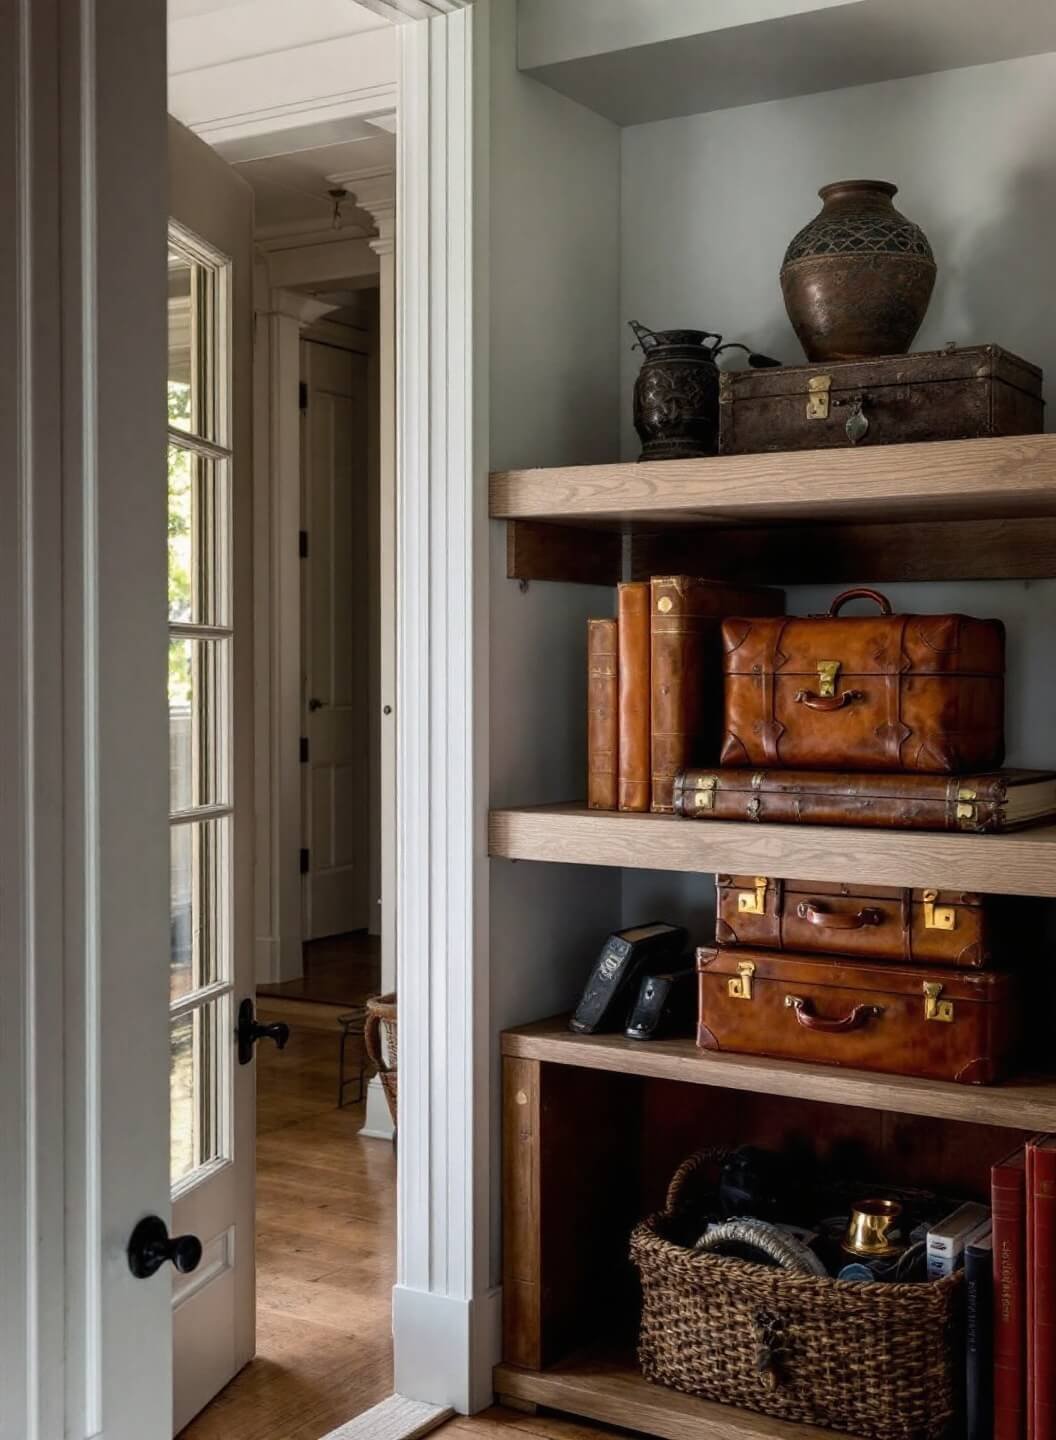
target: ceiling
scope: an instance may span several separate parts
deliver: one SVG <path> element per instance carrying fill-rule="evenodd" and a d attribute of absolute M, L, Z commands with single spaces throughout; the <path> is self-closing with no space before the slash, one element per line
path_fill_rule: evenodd
<path fill-rule="evenodd" d="M 172 113 L 213 145 L 254 188 L 258 234 L 328 228 L 334 215 L 329 176 L 393 171 L 395 164 L 395 50 L 392 27 L 386 19 L 352 0 L 169 0 L 169 106 Z M 372 233 L 372 217 L 347 203 L 343 207 L 341 229 Z"/>

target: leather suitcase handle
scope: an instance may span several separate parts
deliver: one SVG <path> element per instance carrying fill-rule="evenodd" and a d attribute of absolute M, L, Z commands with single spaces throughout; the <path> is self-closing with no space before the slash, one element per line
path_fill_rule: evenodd
<path fill-rule="evenodd" d="M 853 915 L 829 911 L 812 901 L 800 902 L 796 909 L 798 917 L 820 928 L 844 930 L 855 930 L 870 926 L 879 926 L 883 918 L 880 911 L 870 908 L 865 908 Z"/>
<path fill-rule="evenodd" d="M 838 710 L 855 701 L 865 699 L 864 692 L 857 690 L 849 690 L 841 692 L 839 696 L 825 697 L 819 696 L 808 690 L 800 690 L 795 693 L 794 699 L 796 703 L 805 704 L 809 708 L 816 711 L 826 712 Z"/>
<path fill-rule="evenodd" d="M 798 1023 L 808 1030 L 827 1033 L 837 1033 L 850 1032 L 864 1027 L 870 1019 L 880 1017 L 883 1013 L 883 1007 L 876 1005 L 856 1005 L 850 1013 L 839 1019 L 831 1019 L 814 1015 L 812 1002 L 808 999 L 788 994 L 785 999 L 785 1005 L 794 1011 Z"/>
<path fill-rule="evenodd" d="M 828 618 L 836 618 L 845 603 L 856 598 L 873 600 L 879 607 L 882 615 L 888 616 L 893 613 L 891 603 L 882 593 L 867 587 L 856 587 L 847 590 L 838 595 L 831 604 L 828 613 Z"/>

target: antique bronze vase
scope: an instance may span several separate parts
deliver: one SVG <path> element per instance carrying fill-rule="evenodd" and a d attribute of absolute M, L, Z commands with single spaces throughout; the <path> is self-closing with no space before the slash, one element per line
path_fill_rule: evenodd
<path fill-rule="evenodd" d="M 907 352 L 924 318 L 935 281 L 936 264 L 928 241 L 921 228 L 897 211 L 891 202 L 898 188 L 887 181 L 859 180 L 838 182 L 821 187 L 822 210 L 789 244 L 781 270 L 781 283 L 788 314 L 809 361 L 851 360 Z"/>

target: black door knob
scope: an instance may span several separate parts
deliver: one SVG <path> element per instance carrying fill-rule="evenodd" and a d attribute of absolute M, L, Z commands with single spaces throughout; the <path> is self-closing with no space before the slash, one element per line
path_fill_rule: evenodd
<path fill-rule="evenodd" d="M 280 1051 L 285 1048 L 290 1036 L 289 1026 L 283 1022 L 264 1024 L 255 1020 L 253 999 L 247 998 L 240 1004 L 238 1015 L 238 1023 L 236 1032 L 239 1064 L 246 1065 L 252 1061 L 256 1042 L 261 1039 L 271 1039 Z"/>
<path fill-rule="evenodd" d="M 202 1259 L 202 1243 L 196 1235 L 170 1237 L 165 1223 L 159 1216 L 148 1216 L 138 1222 L 129 1241 L 127 1252 L 130 1270 L 135 1277 L 143 1279 L 151 1277 L 168 1261 L 181 1273 L 186 1274 L 195 1270 Z"/>

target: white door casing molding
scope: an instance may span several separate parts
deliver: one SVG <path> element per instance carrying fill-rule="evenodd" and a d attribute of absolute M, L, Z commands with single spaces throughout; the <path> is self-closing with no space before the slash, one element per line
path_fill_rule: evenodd
<path fill-rule="evenodd" d="M 1 597 L 7 621 L 0 640 L 9 700 L 0 713 L 6 760 L 0 827 L 0 955 L 6 994 L 0 1018 L 0 1123 L 5 1139 L 5 1181 L 0 1198 L 0 1344 L 5 1361 L 0 1433 L 7 1440 L 170 1440 L 171 1336 L 169 1276 L 138 1282 L 129 1271 L 125 1249 L 136 1221 L 147 1213 L 169 1215 L 167 1108 L 168 911 L 165 536 L 165 488 L 143 480 L 161 474 L 164 453 L 166 141 L 163 106 L 165 13 L 162 0 L 109 0 L 100 14 L 90 0 L 16 0 L 0 10 L 0 183 L 8 202 L 0 219 L 0 318 L 7 341 L 0 362 Z"/>
<path fill-rule="evenodd" d="M 472 0 L 357 0 L 363 7 L 397 23 L 405 23 L 410 21 L 427 20 L 455 12 L 466 5 L 472 3 Z"/>
<path fill-rule="evenodd" d="M 489 1403 L 499 1336 L 499 1293 L 489 1290 L 489 968 L 486 836 L 487 774 L 487 337 L 485 300 L 486 127 L 474 124 L 475 106 L 486 106 L 486 12 L 480 7 L 402 28 L 398 178 L 397 515 L 397 916 L 400 1070 L 397 1285 L 394 1292 L 395 1384 L 400 1393 L 469 1412 Z"/>

